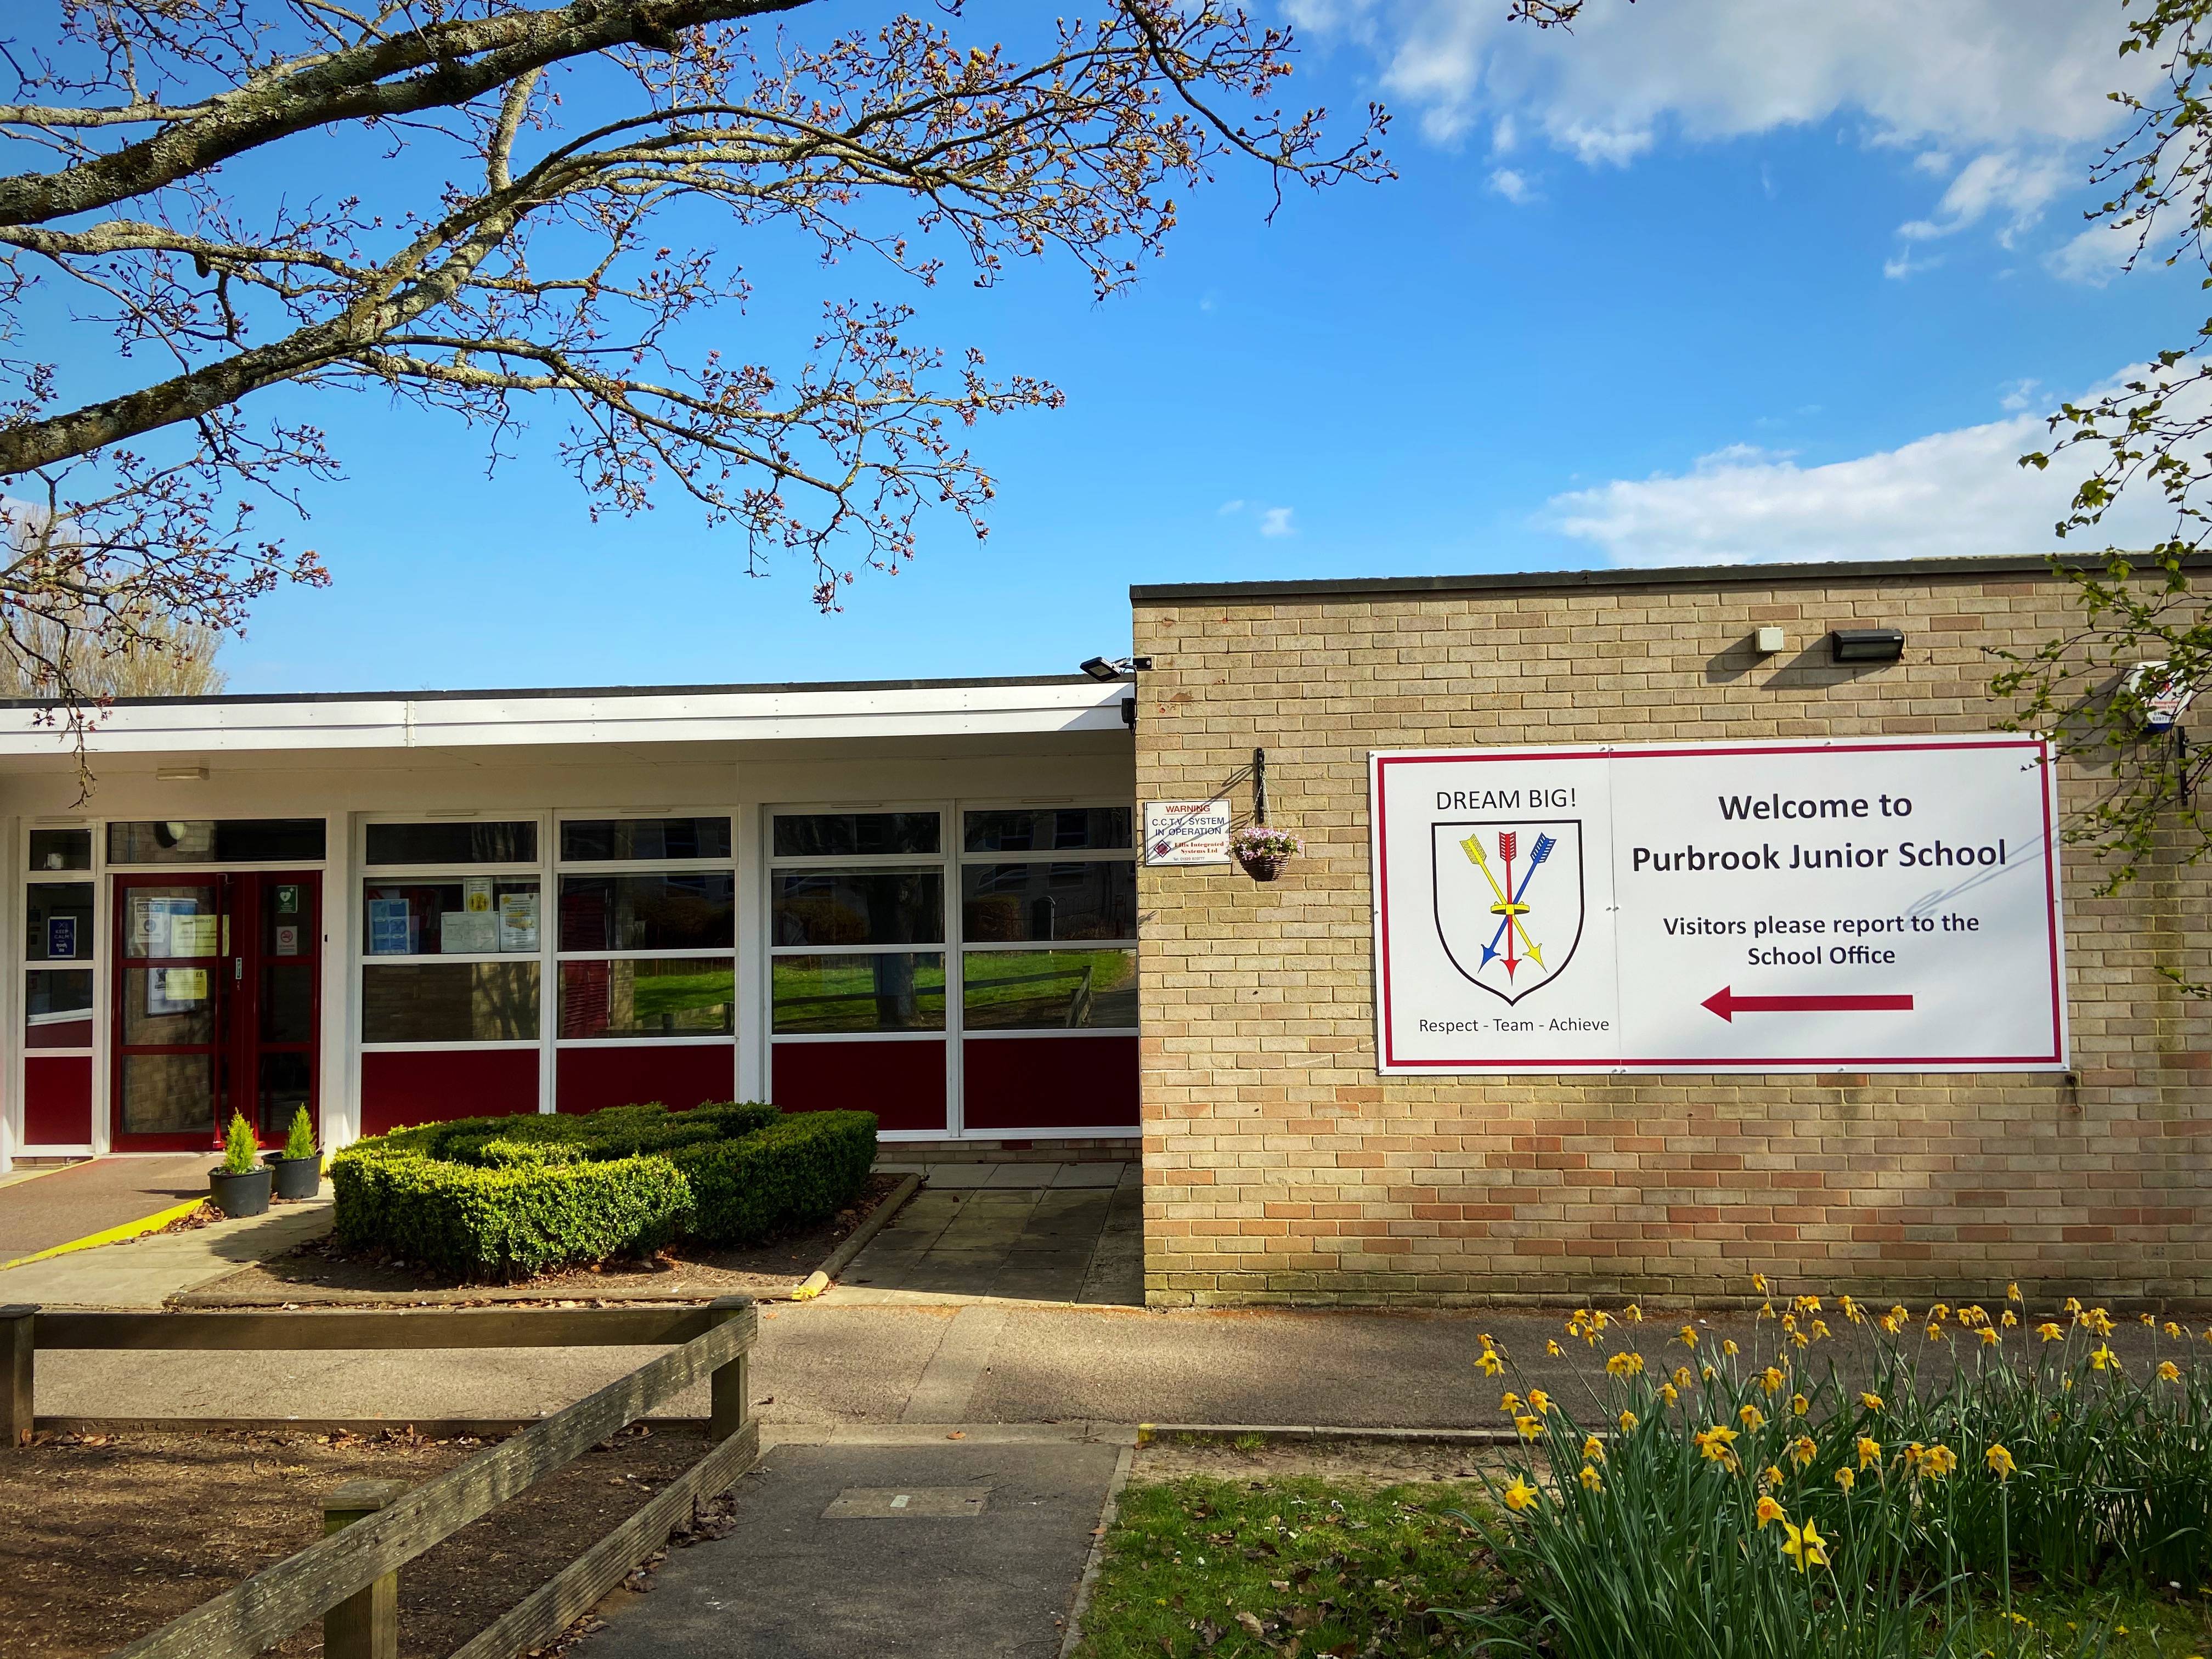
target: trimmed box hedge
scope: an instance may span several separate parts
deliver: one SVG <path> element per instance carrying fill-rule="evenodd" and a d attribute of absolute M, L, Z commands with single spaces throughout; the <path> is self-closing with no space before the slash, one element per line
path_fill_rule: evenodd
<path fill-rule="evenodd" d="M 714 1244 L 744 1243 L 832 1214 L 860 1192 L 877 1152 L 875 1115 L 853 1111 L 785 1115 L 763 1103 L 722 1103 L 675 1113 L 657 1103 L 616 1108 L 592 1114 L 465 1119 L 407 1128 L 354 1143 L 331 1159 L 337 1241 L 349 1249 L 374 1249 L 468 1279 L 517 1279 L 624 1255 L 645 1255 L 685 1237 Z"/>

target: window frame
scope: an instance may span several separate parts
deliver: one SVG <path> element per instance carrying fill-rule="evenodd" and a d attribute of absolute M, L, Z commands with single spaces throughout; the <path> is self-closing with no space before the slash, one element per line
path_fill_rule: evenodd
<path fill-rule="evenodd" d="M 641 1046 L 737 1047 L 741 1023 L 738 955 L 742 936 L 739 814 L 737 809 L 670 807 L 650 809 L 557 809 L 549 814 L 550 841 L 543 837 L 550 900 L 541 919 L 541 940 L 549 945 L 545 1000 L 550 1048 L 635 1048 Z M 570 875 L 657 875 L 728 872 L 732 894 L 732 942 L 728 946 L 700 948 L 565 950 L 559 948 L 559 909 L 562 878 Z M 572 962 L 708 960 L 725 964 L 730 972 L 729 1030 L 725 1033 L 569 1036 L 560 1035 L 561 965 Z M 727 817 L 730 824 L 730 853 L 714 858 L 568 860 L 562 855 L 562 827 L 570 821 L 647 820 L 674 817 Z"/>
<path fill-rule="evenodd" d="M 22 828 L 21 848 L 14 860 L 16 866 L 13 945 L 15 1032 L 13 1042 L 23 1059 L 74 1058 L 94 1060 L 99 1052 L 105 975 L 109 961 L 105 933 L 109 913 L 103 899 L 106 821 L 90 819 L 63 823 L 42 823 L 30 818 Z M 28 945 L 29 890 L 33 885 L 82 884 L 91 888 L 90 955 L 63 960 L 30 957 Z M 93 994 L 85 1015 L 90 1039 L 82 1045 L 33 1048 L 29 1040 L 29 976 L 33 972 L 89 972 Z M 33 830 L 86 833 L 89 860 L 86 868 L 55 871 L 30 867 L 30 834 Z M 20 1073 L 15 1096 L 19 1103 L 23 1097 Z M 88 1130 L 96 1135 L 99 1103 L 94 1104 L 95 1122 Z"/>

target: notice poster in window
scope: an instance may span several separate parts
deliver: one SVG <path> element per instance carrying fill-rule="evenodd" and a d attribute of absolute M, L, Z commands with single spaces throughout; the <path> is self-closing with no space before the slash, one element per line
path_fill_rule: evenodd
<path fill-rule="evenodd" d="M 77 955 L 77 919 L 73 916 L 55 915 L 47 917 L 46 957 L 50 959 L 74 959 Z"/>
<path fill-rule="evenodd" d="M 300 913 L 301 888 L 299 884 L 279 884 L 275 887 L 276 913 L 280 915 L 294 915 Z"/>
<path fill-rule="evenodd" d="M 206 969 L 156 969 L 147 973 L 146 1013 L 150 1017 L 192 1012 L 208 999 L 209 976 Z"/>
<path fill-rule="evenodd" d="M 441 913 L 441 953 L 448 954 L 493 953 L 501 949 L 501 917 L 493 914 L 465 911 Z"/>
<path fill-rule="evenodd" d="M 472 915 L 491 915 L 495 910 L 494 884 L 492 878 L 485 877 L 468 877 L 463 878 L 464 911 Z"/>
<path fill-rule="evenodd" d="M 219 953 L 218 935 L 219 919 L 212 915 L 172 914 L 169 920 L 169 945 L 166 954 L 176 957 L 212 956 Z"/>
<path fill-rule="evenodd" d="M 369 925 L 369 955 L 412 955 L 409 902 L 404 898 L 373 898 L 368 901 Z"/>
<path fill-rule="evenodd" d="M 297 925 L 279 925 L 274 928 L 274 954 L 280 956 L 295 956 L 301 953 L 301 930 Z"/>
<path fill-rule="evenodd" d="M 538 893 L 531 891 L 503 894 L 499 896 L 498 923 L 499 949 L 502 951 L 536 951 L 539 947 Z"/>

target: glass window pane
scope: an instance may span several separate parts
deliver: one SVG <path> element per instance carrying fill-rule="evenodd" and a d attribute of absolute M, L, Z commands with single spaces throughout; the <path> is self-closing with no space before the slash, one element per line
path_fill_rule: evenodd
<path fill-rule="evenodd" d="M 305 1052 L 264 1053 L 258 1057 L 258 1088 L 260 1133 L 264 1139 L 281 1142 L 288 1133 L 294 1114 L 303 1105 L 310 1108 L 312 1116 L 312 1070 L 310 1056 Z"/>
<path fill-rule="evenodd" d="M 259 1041 L 274 1043 L 308 1043 L 315 1039 L 314 999 L 315 969 L 309 962 L 264 963 L 260 971 Z"/>
<path fill-rule="evenodd" d="M 538 824 L 534 820 L 485 822 L 468 820 L 406 823 L 370 823 L 365 830 L 365 862 L 370 865 L 434 865 L 480 863 L 529 864 L 538 862 Z"/>
<path fill-rule="evenodd" d="M 202 1133 L 212 1137 L 214 1128 L 213 1055 L 204 1053 L 181 1054 L 129 1054 L 120 1060 L 120 1127 L 125 1133 Z"/>
<path fill-rule="evenodd" d="M 778 814 L 774 822 L 774 854 L 777 856 L 840 856 L 938 853 L 939 849 L 939 815 L 934 812 Z"/>
<path fill-rule="evenodd" d="M 779 872 L 771 881 L 771 941 L 777 946 L 876 945 L 943 942 L 943 877 L 937 870 Z"/>
<path fill-rule="evenodd" d="M 215 1027 L 210 969 L 204 967 L 126 968 L 123 974 L 121 1042 L 131 1047 L 178 1047 L 209 1044 L 214 1041 Z"/>
<path fill-rule="evenodd" d="M 963 957 L 963 1019 L 967 1030 L 1134 1028 L 1138 1024 L 1135 951 L 998 951 L 969 953 Z"/>
<path fill-rule="evenodd" d="M 897 953 L 828 957 L 782 957 L 772 961 L 774 1030 L 778 1033 L 941 1030 L 945 1026 L 944 959 L 941 954 Z"/>
<path fill-rule="evenodd" d="M 416 882 L 368 881 L 362 885 L 365 954 L 374 956 L 421 956 L 536 952 L 539 948 L 539 881 L 535 878 L 459 877 Z"/>
<path fill-rule="evenodd" d="M 728 958 L 575 962 L 561 963 L 560 1036 L 573 1038 L 729 1035 L 734 1030 L 734 970 Z"/>
<path fill-rule="evenodd" d="M 966 865 L 962 868 L 963 937 L 970 942 L 1049 941 L 1075 939 L 1133 939 L 1137 937 L 1134 863 L 1116 860 Z"/>
<path fill-rule="evenodd" d="M 181 884 L 130 886 L 122 890 L 121 901 L 125 908 L 124 953 L 128 959 L 214 957 L 223 953 L 222 923 L 218 912 L 216 890 L 212 884 Z"/>
<path fill-rule="evenodd" d="M 94 888 L 91 883 L 32 883 L 27 887 L 27 957 L 31 960 L 90 960 L 94 955 Z"/>
<path fill-rule="evenodd" d="M 734 875 L 727 871 L 623 876 L 563 876 L 561 882 L 559 948 L 565 951 L 710 949 L 732 947 L 734 941 Z"/>
<path fill-rule="evenodd" d="M 27 975 L 26 1015 L 26 1047 L 39 1049 L 90 1047 L 93 1041 L 94 974 L 88 970 L 33 970 Z"/>
<path fill-rule="evenodd" d="M 729 859 L 732 855 L 731 820 L 726 817 L 677 817 L 565 821 L 561 827 L 561 857 L 565 860 Z"/>
<path fill-rule="evenodd" d="M 91 866 L 91 831 L 85 829 L 56 830 L 32 830 L 29 834 L 29 866 L 34 871 L 88 870 Z"/>
<path fill-rule="evenodd" d="M 1131 848 L 1131 809 L 1125 807 L 1032 808 L 972 811 L 964 814 L 964 846 L 967 851 L 1038 852 L 1078 849 Z"/>
<path fill-rule="evenodd" d="M 113 864 L 215 863 L 322 859 L 325 855 L 325 824 L 323 819 L 276 820 L 169 821 L 115 823 L 108 825 L 108 861 Z"/>
<path fill-rule="evenodd" d="M 363 1042 L 370 1042 L 535 1040 L 538 1036 L 538 963 L 532 962 L 373 965 L 363 967 Z"/>

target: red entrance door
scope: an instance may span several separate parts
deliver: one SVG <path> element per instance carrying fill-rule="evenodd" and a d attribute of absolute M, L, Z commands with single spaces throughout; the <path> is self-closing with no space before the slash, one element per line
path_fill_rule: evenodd
<path fill-rule="evenodd" d="M 111 1098 L 113 1145 L 119 1151 L 191 1150 L 218 1144 L 233 1111 L 243 1112 L 265 1143 L 282 1140 L 295 1111 L 304 1104 L 319 1124 L 319 875 L 317 872 L 116 876 Z"/>

